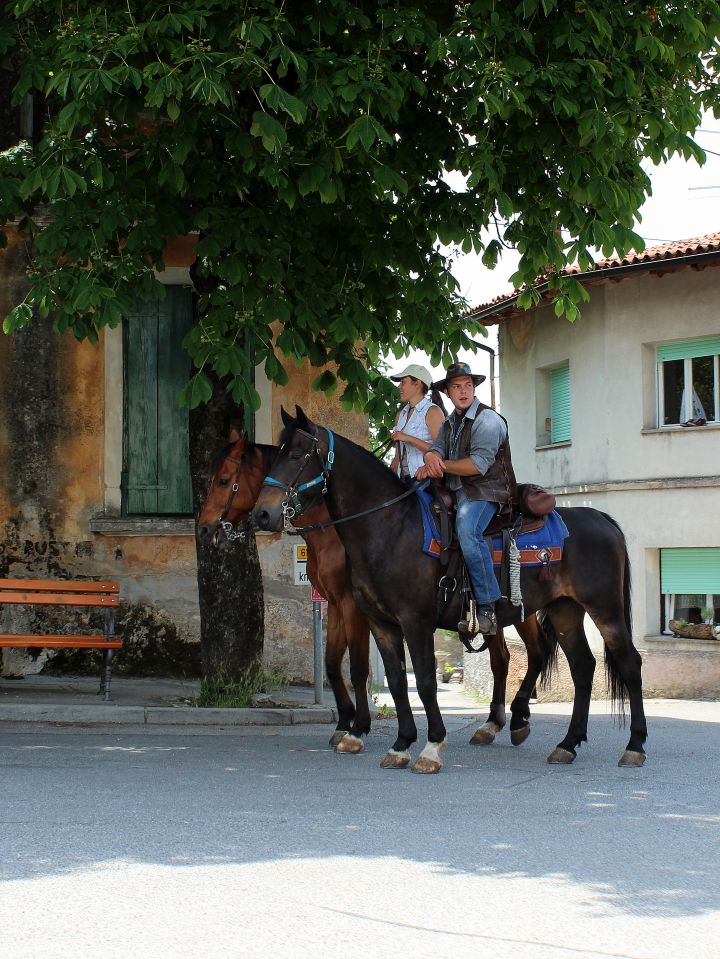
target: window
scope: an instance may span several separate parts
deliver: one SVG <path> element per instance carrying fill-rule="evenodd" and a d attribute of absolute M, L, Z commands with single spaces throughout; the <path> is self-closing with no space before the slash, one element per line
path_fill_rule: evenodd
<path fill-rule="evenodd" d="M 670 633 L 669 621 L 682 620 L 689 624 L 720 623 L 720 548 L 670 548 L 660 550 L 661 566 L 661 589 L 664 599 L 664 633 Z"/>
<path fill-rule="evenodd" d="M 536 399 L 536 447 L 541 448 L 564 443 L 569 443 L 571 439 L 571 418 L 569 361 L 565 361 L 554 366 L 537 369 L 535 377 Z"/>
<path fill-rule="evenodd" d="M 661 344 L 657 345 L 658 426 L 667 426 L 683 424 L 702 425 L 706 423 L 720 421 L 720 336 L 689 341 Z"/>
<path fill-rule="evenodd" d="M 552 444 L 571 440 L 570 378 L 569 373 L 569 362 L 551 370 L 551 401 L 550 424 L 550 438 Z"/>
<path fill-rule="evenodd" d="M 168 286 L 164 300 L 137 303 L 136 310 L 126 321 L 124 333 L 124 464 L 122 488 L 123 514 L 186 515 L 193 513 L 189 460 L 188 410 L 178 405 L 178 396 L 191 374 L 190 359 L 182 348 L 182 342 L 192 323 L 192 293 L 190 287 Z"/>

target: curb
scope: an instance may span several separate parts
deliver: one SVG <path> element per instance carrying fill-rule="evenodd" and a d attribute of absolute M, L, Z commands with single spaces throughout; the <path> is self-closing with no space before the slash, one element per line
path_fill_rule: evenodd
<path fill-rule="evenodd" d="M 268 726 L 284 726 L 310 724 L 327 724 L 337 722 L 337 714 L 334 708 L 329 706 L 318 706 L 278 708 L 242 708 L 236 709 L 184 707 L 161 707 L 102 705 L 46 705 L 20 704 L 0 706 L 0 721 L 17 722 L 37 722 L 67 724 L 94 724 L 98 725 L 119 724 L 137 725 Z"/>

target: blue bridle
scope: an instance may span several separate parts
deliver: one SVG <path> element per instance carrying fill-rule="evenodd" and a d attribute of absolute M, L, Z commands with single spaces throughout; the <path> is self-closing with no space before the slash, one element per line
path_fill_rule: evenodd
<path fill-rule="evenodd" d="M 284 524 L 286 529 L 290 526 L 290 520 L 302 514 L 305 508 L 300 500 L 300 494 L 322 484 L 321 496 L 327 493 L 327 485 L 334 462 L 334 434 L 327 427 L 322 427 L 328 435 L 328 449 L 326 461 L 324 463 L 318 443 L 318 437 L 301 429 L 296 429 L 296 432 L 303 434 L 312 440 L 313 446 L 305 455 L 302 463 L 292 483 L 286 485 L 269 475 L 265 478 L 264 485 L 274 486 L 283 490 L 286 495 L 282 502 Z M 321 471 L 316 477 L 298 486 L 297 484 L 314 451 L 320 460 Z M 283 447 L 278 452 L 279 457 Z"/>

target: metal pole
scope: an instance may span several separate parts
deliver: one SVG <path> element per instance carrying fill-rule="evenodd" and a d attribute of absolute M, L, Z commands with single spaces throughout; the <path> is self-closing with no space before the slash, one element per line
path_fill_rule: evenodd
<path fill-rule="evenodd" d="M 321 614 L 322 602 L 313 601 L 313 631 L 314 665 L 315 703 L 320 705 L 324 705 L 324 694 L 323 645 L 323 635 Z"/>

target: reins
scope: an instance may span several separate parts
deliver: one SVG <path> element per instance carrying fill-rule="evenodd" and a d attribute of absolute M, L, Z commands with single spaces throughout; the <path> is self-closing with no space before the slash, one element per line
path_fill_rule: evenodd
<path fill-rule="evenodd" d="M 326 463 L 323 461 L 318 442 L 318 436 L 296 427 L 296 431 L 307 437 L 312 441 L 313 446 L 306 454 L 291 484 L 284 484 L 268 474 L 263 485 L 277 486 L 284 491 L 286 495 L 282 502 L 284 531 L 293 534 L 299 534 L 303 532 L 321 530 L 372 514 L 395 504 L 414 494 L 419 490 L 424 490 L 430 483 L 429 479 L 386 502 L 359 512 L 324 523 L 297 527 L 290 524 L 293 518 L 302 514 L 306 508 L 300 501 L 299 494 L 322 483 L 321 495 L 327 494 L 327 486 L 335 459 L 334 448 L 334 434 L 330 429 L 323 427 L 328 435 L 328 451 Z M 321 474 L 309 481 L 297 486 L 298 481 L 308 464 L 313 452 L 317 453 L 321 467 Z M 282 445 L 278 451 L 276 462 L 283 449 Z"/>

